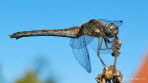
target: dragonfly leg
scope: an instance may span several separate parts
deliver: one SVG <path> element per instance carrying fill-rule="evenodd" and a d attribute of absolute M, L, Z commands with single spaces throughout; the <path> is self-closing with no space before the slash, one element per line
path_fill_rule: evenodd
<path fill-rule="evenodd" d="M 105 67 L 106 67 L 105 63 L 104 62 L 100 56 L 101 55 L 97 53 L 98 56 L 104 68 Z"/>
<path fill-rule="evenodd" d="M 108 47 L 108 44 L 107 43 L 111 43 L 111 41 L 108 38 L 105 38 L 105 37 L 102 38 L 104 39 L 105 42 L 106 49 L 104 49 L 105 51 L 106 49 L 113 49 Z M 103 50 L 103 49 L 102 50 Z"/>
<path fill-rule="evenodd" d="M 108 39 L 104 37 L 105 44 L 107 49 L 108 49 L 107 40 Z"/>
<path fill-rule="evenodd" d="M 115 36 L 116 39 L 118 39 L 118 36 Z"/>
<path fill-rule="evenodd" d="M 100 56 L 100 52 L 98 51 L 100 51 L 103 39 L 99 40 L 98 41 L 98 47 L 97 54 L 103 66 L 106 67 L 105 63 L 104 62 Z"/>

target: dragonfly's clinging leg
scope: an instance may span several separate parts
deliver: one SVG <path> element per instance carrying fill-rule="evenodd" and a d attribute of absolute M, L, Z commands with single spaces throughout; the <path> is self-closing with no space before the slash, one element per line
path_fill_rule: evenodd
<path fill-rule="evenodd" d="M 105 44 L 107 49 L 108 49 L 108 47 L 107 42 L 108 42 L 107 38 L 104 37 Z"/>
<path fill-rule="evenodd" d="M 118 39 L 118 36 L 115 36 L 116 39 Z"/>
<path fill-rule="evenodd" d="M 99 40 L 98 38 L 98 44 L 97 55 L 100 55 L 100 52 L 99 51 L 101 48 L 103 40 L 101 37 Z"/>
<path fill-rule="evenodd" d="M 111 42 L 108 38 L 104 37 L 103 38 L 105 43 L 106 49 L 102 49 L 100 50 L 112 49 L 112 47 L 110 48 L 108 47 L 108 43 L 109 45 L 112 41 Z"/>
<path fill-rule="evenodd" d="M 99 41 L 98 39 L 98 47 L 97 54 L 103 66 L 106 67 L 106 65 L 105 64 L 100 56 L 100 52 L 99 52 L 101 48 L 103 40 L 103 38 L 102 37 Z"/>

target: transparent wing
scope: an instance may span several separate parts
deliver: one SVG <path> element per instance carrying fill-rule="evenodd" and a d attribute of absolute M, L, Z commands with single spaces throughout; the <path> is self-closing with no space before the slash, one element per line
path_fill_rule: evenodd
<path fill-rule="evenodd" d="M 103 40 L 102 45 L 101 45 L 101 49 L 99 51 L 100 54 L 109 54 L 112 53 L 113 51 L 112 51 L 112 39 L 109 40 L 110 42 L 108 42 Z M 98 46 L 100 46 L 100 45 L 98 45 L 99 44 L 98 41 L 100 41 L 102 39 L 102 37 L 99 38 L 94 38 L 93 42 L 90 44 L 90 46 L 97 54 Z M 106 45 L 105 42 L 106 42 Z M 107 46 L 106 46 L 107 43 Z M 108 46 L 108 47 L 107 46 Z"/>
<path fill-rule="evenodd" d="M 102 45 L 100 50 L 100 54 L 111 54 L 113 52 L 112 47 L 112 41 L 110 39 L 110 42 L 108 42 L 103 39 Z"/>
<path fill-rule="evenodd" d="M 91 43 L 92 39 L 91 41 L 92 38 L 88 36 L 82 36 L 78 38 L 75 38 L 71 39 L 70 44 L 71 47 L 74 55 L 77 60 L 81 66 L 87 70 L 87 72 L 89 72 L 90 74 L 91 70 L 91 66 L 90 62 L 89 53 L 87 47 L 88 44 Z"/>
<path fill-rule="evenodd" d="M 86 45 L 89 45 L 94 39 L 94 37 L 85 35 L 82 36 L 78 38 L 72 38 L 70 41 L 70 45 L 72 48 L 73 49 L 79 49 L 85 47 L 83 42 L 81 41 L 85 41 Z"/>
<path fill-rule="evenodd" d="M 120 27 L 122 25 L 123 21 L 122 20 L 112 21 L 104 19 L 97 19 L 99 20 L 103 23 L 108 24 L 113 23 L 117 26 Z"/>

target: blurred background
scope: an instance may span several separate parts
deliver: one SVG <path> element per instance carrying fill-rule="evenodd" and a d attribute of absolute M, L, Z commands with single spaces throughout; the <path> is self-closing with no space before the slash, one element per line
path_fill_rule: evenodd
<path fill-rule="evenodd" d="M 148 39 L 147 35 L 148 29 L 146 24 L 148 24 L 148 4 L 147 0 L 101 0 L 0 0 L 0 83 L 61 83 L 96 83 L 95 78 L 100 72 L 101 74 L 103 68 L 99 60 L 94 51 L 90 50 L 90 55 L 92 69 L 92 73 L 87 73 L 79 64 L 76 60 L 69 45 L 70 38 L 52 37 L 32 37 L 24 38 L 17 40 L 9 38 L 9 35 L 15 32 L 22 31 L 38 30 L 49 29 L 61 29 L 70 27 L 80 25 L 92 19 L 124 20 L 123 24 L 120 28 L 119 38 L 123 41 L 121 51 L 122 52 L 118 60 L 117 67 L 123 74 L 125 83 L 128 83 L 134 80 L 137 80 L 135 76 L 137 71 L 141 71 L 139 69 L 145 57 L 143 56 L 146 54 L 146 50 L 148 46 Z M 102 57 L 107 65 L 112 65 L 114 58 L 109 55 L 103 55 Z M 147 78 L 141 77 L 145 79 L 137 79 L 140 80 L 144 80 Z M 145 73 L 144 71 L 139 73 Z"/>

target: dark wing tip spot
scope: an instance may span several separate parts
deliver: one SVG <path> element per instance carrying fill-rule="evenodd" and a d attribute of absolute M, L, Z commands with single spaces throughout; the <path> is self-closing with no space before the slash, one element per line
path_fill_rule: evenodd
<path fill-rule="evenodd" d="M 121 20 L 120 22 L 122 23 L 124 21 Z"/>

